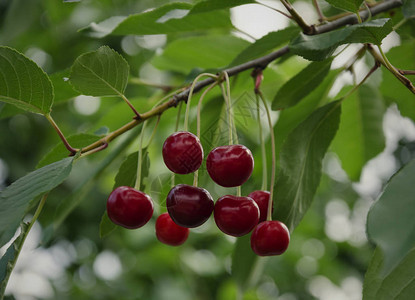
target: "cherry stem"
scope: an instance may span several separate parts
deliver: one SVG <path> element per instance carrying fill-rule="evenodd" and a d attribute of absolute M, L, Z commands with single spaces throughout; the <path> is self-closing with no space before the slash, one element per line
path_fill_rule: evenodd
<path fill-rule="evenodd" d="M 228 101 L 229 101 L 229 111 L 231 118 L 232 125 L 235 143 L 237 144 L 239 143 L 238 138 L 234 117 L 232 106 L 232 100 L 230 92 L 231 88 L 230 87 L 230 80 L 229 76 L 227 72 L 223 72 L 224 74 L 226 84 Z"/>
<path fill-rule="evenodd" d="M 185 120 L 184 127 L 184 131 L 188 131 L 188 123 L 190 108 L 190 104 L 194 89 L 195 89 L 196 84 L 202 77 L 206 76 L 212 78 L 216 80 L 217 78 L 217 76 L 213 74 L 209 73 L 202 73 L 196 77 L 192 83 L 188 96 L 186 106 Z"/>
<path fill-rule="evenodd" d="M 177 132 L 179 127 L 181 111 L 182 107 L 182 103 L 184 102 L 180 102 L 179 104 L 176 120 L 175 128 L 175 132 Z M 175 183 L 175 174 L 176 173 L 172 172 L 171 179 L 171 187 L 174 187 Z"/>
<path fill-rule="evenodd" d="M 262 171 L 263 175 L 262 184 L 261 190 L 266 191 L 267 189 L 267 183 L 268 177 L 267 179 L 268 174 L 267 167 L 267 161 L 265 143 L 263 136 L 262 127 L 260 116 L 260 103 L 259 98 L 260 97 L 256 96 L 257 108 L 257 116 L 259 136 L 259 141 L 261 146 L 262 166 Z"/>
<path fill-rule="evenodd" d="M 272 123 L 270 112 L 270 111 L 266 102 L 261 92 L 260 90 L 256 91 L 256 95 L 262 100 L 267 116 L 270 131 L 272 152 L 272 170 L 271 174 L 270 191 L 270 196 L 268 205 L 267 216 L 267 220 L 270 221 L 272 220 L 272 211 L 273 195 L 275 182 L 276 172 L 276 159 L 275 138 Z"/>
<path fill-rule="evenodd" d="M 44 115 L 49 122 L 53 127 L 58 134 L 64 145 L 65 145 L 66 149 L 70 151 L 70 156 L 74 156 L 79 150 L 80 149 L 73 148 L 69 143 L 60 129 L 50 114 L 49 112 L 48 114 Z"/>
<path fill-rule="evenodd" d="M 201 129 L 201 112 L 202 102 L 205 97 L 209 91 L 211 91 L 218 83 L 217 81 L 206 88 L 206 89 L 202 94 L 199 99 L 197 109 L 197 136 L 200 141 Z M 198 185 L 198 171 L 197 169 L 194 173 L 194 177 L 193 186 L 197 187 Z"/>
<path fill-rule="evenodd" d="M 142 155 L 143 137 L 145 132 L 145 128 L 147 124 L 147 121 L 146 121 L 144 122 L 143 123 L 142 128 L 140 136 L 139 146 L 138 153 L 137 172 L 137 174 L 135 186 L 134 188 L 138 190 L 140 190 L 141 186 L 141 180 L 142 162 Z"/>

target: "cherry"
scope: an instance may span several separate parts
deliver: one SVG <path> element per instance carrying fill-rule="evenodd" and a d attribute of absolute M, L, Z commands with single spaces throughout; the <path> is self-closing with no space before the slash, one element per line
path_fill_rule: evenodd
<path fill-rule="evenodd" d="M 258 223 L 260 213 L 258 206 L 252 198 L 246 197 L 239 197 L 231 195 L 226 195 L 219 198 L 215 204 L 214 213 L 215 222 L 221 231 L 229 235 L 237 237 L 242 236 L 250 232 Z"/>
<path fill-rule="evenodd" d="M 169 169 L 173 172 L 179 174 L 186 174 L 191 173 L 197 170 L 200 166 L 202 162 L 203 158 L 203 149 L 199 139 L 193 133 L 181 131 L 171 134 L 165 141 L 163 145 L 162 153 L 164 162 Z"/>
<path fill-rule="evenodd" d="M 214 203 L 212 198 L 208 191 L 202 188 L 191 186 L 184 184 L 179 184 L 172 188 L 168 194 L 166 204 L 169 215 L 177 225 L 184 227 L 191 228 L 202 225 L 211 215 L 214 208 Z"/>
<path fill-rule="evenodd" d="M 178 246 L 182 244 L 187 240 L 189 233 L 189 229 L 180 226 L 175 223 L 171 218 L 168 213 L 163 213 L 157 218 L 155 226 L 156 234 L 158 240 L 163 243 L 169 245 L 174 246 Z"/>
<path fill-rule="evenodd" d="M 257 190 L 257 191 L 252 192 L 247 196 L 253 199 L 257 204 L 259 208 L 260 212 L 260 215 L 259 222 L 262 222 L 266 220 L 267 216 L 269 199 L 270 197 L 270 192 L 268 191 Z M 272 206 L 272 211 L 273 209 L 273 204 Z"/>
<path fill-rule="evenodd" d="M 288 229 L 285 224 L 279 221 L 266 221 L 257 225 L 253 232 L 251 236 L 251 248 L 257 255 L 262 256 L 266 256 L 279 255 L 285 252 L 288 247 L 290 239 L 290 234 Z"/>
<path fill-rule="evenodd" d="M 250 176 L 252 173 L 254 165 L 254 160 L 251 151 L 246 147 L 242 145 L 228 145 L 214 148 L 208 155 L 206 162 L 208 172 L 213 181 L 222 186 L 227 187 L 233 187 L 242 185 Z"/>
<path fill-rule="evenodd" d="M 107 201 L 107 213 L 112 222 L 116 224 L 129 229 L 133 229 L 141 227 L 149 221 L 153 213 L 153 203 L 149 195 L 146 194 L 131 187 L 125 186 L 120 186 L 113 190 Z"/>

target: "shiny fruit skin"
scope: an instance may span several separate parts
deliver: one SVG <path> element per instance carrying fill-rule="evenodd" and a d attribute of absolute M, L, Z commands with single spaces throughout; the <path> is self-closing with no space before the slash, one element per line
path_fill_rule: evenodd
<path fill-rule="evenodd" d="M 180 132 L 176 132 L 169 136 L 165 141 L 163 145 L 162 152 L 163 159 L 166 166 L 173 172 L 177 174 L 188 174 L 194 172 L 199 168 L 202 163 L 203 157 L 203 149 L 199 139 L 193 134 L 189 132 L 181 131 Z"/>
<path fill-rule="evenodd" d="M 242 145 L 228 145 L 214 148 L 207 156 L 206 164 L 208 172 L 213 181 L 222 186 L 227 187 L 234 187 L 239 186 L 246 182 L 251 175 L 254 167 L 254 160 L 251 151 L 246 147 Z"/>
<path fill-rule="evenodd" d="M 214 203 L 212 198 L 208 191 L 202 188 L 192 186 L 184 184 L 179 184 L 172 188 L 168 194 L 166 204 L 169 215 L 176 224 L 183 227 L 190 228 L 198 227 L 207 221 L 211 214 L 214 208 Z"/>
<path fill-rule="evenodd" d="M 251 198 L 257 203 L 260 211 L 260 217 L 259 222 L 262 222 L 266 220 L 268 211 L 268 205 L 270 196 L 270 192 L 268 191 L 257 190 L 253 192 L 252 192 L 247 196 Z M 273 209 L 273 204 L 272 206 L 272 211 Z"/>
<path fill-rule="evenodd" d="M 214 215 L 216 224 L 220 230 L 226 234 L 237 237 L 242 236 L 249 233 L 258 223 L 260 213 L 258 206 L 252 198 L 246 197 L 239 197 L 231 195 L 226 195 L 219 198 L 215 204 Z"/>
<path fill-rule="evenodd" d="M 168 213 L 163 213 L 157 218 L 155 226 L 156 235 L 158 240 L 163 243 L 172 246 L 178 246 L 183 244 L 187 240 L 189 233 L 189 229 L 180 226 L 175 223 L 171 218 Z"/>
<path fill-rule="evenodd" d="M 149 195 L 146 194 L 131 187 L 125 186 L 120 186 L 113 190 L 107 201 L 107 213 L 112 222 L 120 226 L 130 229 L 135 229 L 143 226 L 151 219 L 153 212 L 153 203 Z"/>
<path fill-rule="evenodd" d="M 251 248 L 257 255 L 262 256 L 268 256 L 279 255 L 285 252 L 288 247 L 290 240 L 290 234 L 288 229 L 285 224 L 279 221 L 266 221 L 258 224 L 255 228 L 251 236 Z"/>

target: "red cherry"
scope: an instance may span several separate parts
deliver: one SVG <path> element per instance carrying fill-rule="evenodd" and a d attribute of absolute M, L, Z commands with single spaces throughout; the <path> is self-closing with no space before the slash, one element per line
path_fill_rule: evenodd
<path fill-rule="evenodd" d="M 107 201 L 107 213 L 112 222 L 129 229 L 133 229 L 141 227 L 149 221 L 153 213 L 153 203 L 149 195 L 146 194 L 131 187 L 125 186 L 120 186 L 113 190 Z"/>
<path fill-rule="evenodd" d="M 239 197 L 231 195 L 226 195 L 219 198 L 215 204 L 214 213 L 215 222 L 221 231 L 229 235 L 237 237 L 242 236 L 250 232 L 258 223 L 260 213 L 258 206 L 252 198 L 246 197 Z"/>
<path fill-rule="evenodd" d="M 290 234 L 288 229 L 286 225 L 279 221 L 266 221 L 257 225 L 253 232 L 251 236 L 251 248 L 257 255 L 262 256 L 266 256 L 279 255 L 285 252 L 288 247 L 290 239 Z"/>
<path fill-rule="evenodd" d="M 182 244 L 187 240 L 189 233 L 189 229 L 180 226 L 175 223 L 171 218 L 168 213 L 163 213 L 157 218 L 155 228 L 157 237 L 159 241 L 165 244 L 173 246 L 178 246 Z"/>
<path fill-rule="evenodd" d="M 242 145 L 230 145 L 226 146 L 221 146 L 212 150 L 207 157 L 206 164 L 208 172 L 213 181 L 222 186 L 227 187 L 233 187 L 242 185 L 250 176 L 252 173 L 254 165 L 254 160 L 251 151 L 246 147 Z"/>
<path fill-rule="evenodd" d="M 259 222 L 262 222 L 266 220 L 267 216 L 269 199 L 270 197 L 270 192 L 268 191 L 257 190 L 257 191 L 252 192 L 247 196 L 253 199 L 257 204 L 259 208 L 260 212 L 260 215 Z M 272 205 L 272 211 L 273 209 L 273 203 Z"/>
<path fill-rule="evenodd" d="M 169 169 L 173 172 L 179 174 L 186 174 L 194 172 L 199 168 L 202 162 L 203 158 L 203 149 L 199 139 L 193 134 L 189 132 L 184 132 L 182 131 L 174 133 L 168 137 L 165 141 L 163 145 L 162 153 L 164 162 Z"/>
<path fill-rule="evenodd" d="M 202 188 L 191 186 L 184 184 L 179 184 L 171 189 L 167 197 L 166 205 L 169 215 L 177 225 L 184 227 L 191 228 L 199 226 L 206 222 L 212 213 L 214 207 L 214 203 L 212 198 L 208 191 Z"/>

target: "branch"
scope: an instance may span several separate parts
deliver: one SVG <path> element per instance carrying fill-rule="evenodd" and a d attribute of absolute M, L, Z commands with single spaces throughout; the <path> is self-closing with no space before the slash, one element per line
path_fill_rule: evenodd
<path fill-rule="evenodd" d="M 293 20 L 300 26 L 304 33 L 305 34 L 314 34 L 314 26 L 311 26 L 307 24 L 301 16 L 287 0 L 280 0 L 281 2 L 287 10 L 291 15 Z"/>
<path fill-rule="evenodd" d="M 145 113 L 141 114 L 139 120 L 135 119 L 115 131 L 110 133 L 106 136 L 98 141 L 82 149 L 82 153 L 85 153 L 109 143 L 116 138 L 146 120 L 161 114 L 166 110 L 172 107 L 176 107 L 181 101 L 186 101 L 190 91 L 190 87 L 173 96 L 167 101 Z M 222 70 L 230 76 L 234 76 L 244 71 L 251 69 L 265 69 L 269 64 L 290 51 L 288 46 L 285 46 L 276 51 L 262 57 L 255 59 L 234 67 Z M 350 15 L 338 19 L 338 20 L 316 27 L 312 26 L 314 29 L 314 34 L 319 34 L 337 29 L 345 25 L 358 23 L 356 15 Z M 372 16 L 379 14 L 398 7 L 402 5 L 402 0 L 387 0 L 371 7 L 371 12 Z M 193 92 L 195 93 L 207 86 L 215 82 L 215 79 L 209 78 L 198 82 L 194 87 Z M 366 10 L 359 13 L 363 21 L 366 20 L 369 14 Z"/>

